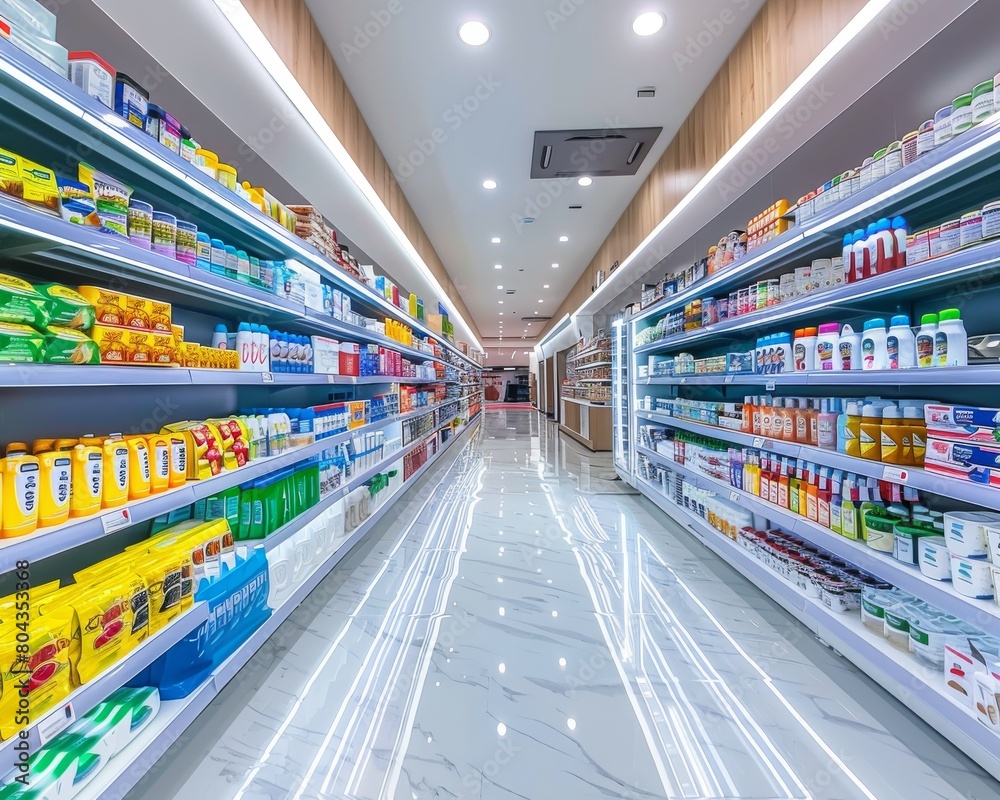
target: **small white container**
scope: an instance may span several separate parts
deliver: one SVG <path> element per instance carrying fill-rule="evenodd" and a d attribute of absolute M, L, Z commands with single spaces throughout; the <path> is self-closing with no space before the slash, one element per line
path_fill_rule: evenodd
<path fill-rule="evenodd" d="M 919 566 L 922 574 L 931 579 L 939 581 L 952 581 L 951 562 L 951 554 L 947 545 L 947 539 L 943 537 L 923 537 L 918 542 Z"/>
<path fill-rule="evenodd" d="M 989 553 L 986 535 L 986 526 L 993 525 L 1000 525 L 1000 514 L 988 512 L 954 512 L 946 513 L 944 518 L 945 528 L 945 536 L 951 553 L 965 558 L 986 559 Z"/>
<path fill-rule="evenodd" d="M 114 109 L 115 99 L 116 70 L 93 52 L 83 51 L 69 53 L 68 74 L 68 79 L 89 95 L 97 99 L 109 108 Z"/>
<path fill-rule="evenodd" d="M 987 561 L 962 557 L 952 553 L 952 577 L 954 586 L 957 592 L 966 597 L 977 599 L 994 599 L 994 591 L 992 565 Z"/>

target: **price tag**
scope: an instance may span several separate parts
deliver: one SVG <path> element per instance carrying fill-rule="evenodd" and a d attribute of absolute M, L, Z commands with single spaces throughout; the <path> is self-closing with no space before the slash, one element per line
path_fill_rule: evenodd
<path fill-rule="evenodd" d="M 686 385 L 688 382 L 688 378 L 682 378 L 681 381 L 681 385 Z"/>
<path fill-rule="evenodd" d="M 886 467 L 884 470 L 883 479 L 890 482 L 904 484 L 908 481 L 909 474 L 908 470 L 897 467 Z"/>
<path fill-rule="evenodd" d="M 47 716 L 36 726 L 39 736 L 41 745 L 45 745 L 65 730 L 76 721 L 75 712 L 72 703 L 68 703 Z"/>
<path fill-rule="evenodd" d="M 267 384 L 273 384 L 275 381 L 273 373 L 266 372 L 261 375 L 262 379 L 262 383 Z"/>
<path fill-rule="evenodd" d="M 770 392 L 771 391 L 775 391 L 776 389 L 776 384 L 774 381 L 770 381 L 766 383 L 766 385 L 765 390 Z"/>
<path fill-rule="evenodd" d="M 124 529 L 133 524 L 131 513 L 128 508 L 122 508 L 101 517 L 102 526 L 105 534 L 107 534 Z"/>
<path fill-rule="evenodd" d="M 731 491 L 730 498 L 731 502 L 739 502 L 742 498 L 739 492 L 734 490 L 735 491 Z"/>
<path fill-rule="evenodd" d="M 765 439 L 761 437 L 755 437 L 753 441 L 753 448 L 758 449 L 762 449 L 765 445 Z"/>
<path fill-rule="evenodd" d="M 724 382 L 726 384 L 732 384 L 734 381 L 734 377 L 736 376 L 730 375 L 729 375 L 725 377 Z"/>

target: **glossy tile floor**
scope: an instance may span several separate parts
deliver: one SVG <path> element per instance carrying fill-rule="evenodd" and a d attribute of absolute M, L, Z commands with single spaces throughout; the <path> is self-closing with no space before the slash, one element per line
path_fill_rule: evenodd
<path fill-rule="evenodd" d="M 820 644 L 769 600 L 617 479 L 607 454 L 594 455 L 557 435 L 553 426 L 531 411 L 488 411 L 482 433 L 454 458 L 451 454 L 318 589 L 128 797 L 137 798 L 431 800 L 607 800 L 615 798 L 865 798 L 869 800 L 998 797 L 1000 786 L 852 667 Z"/>

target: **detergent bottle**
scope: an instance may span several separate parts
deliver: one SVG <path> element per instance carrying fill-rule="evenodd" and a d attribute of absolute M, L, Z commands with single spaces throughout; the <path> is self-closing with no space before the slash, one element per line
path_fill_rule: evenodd
<path fill-rule="evenodd" d="M 28 446 L 23 443 L 13 443 L 7 447 L 6 456 L 0 463 L 0 470 L 3 474 L 2 485 L 3 498 L 2 507 L 2 525 L 0 531 L 1 538 L 15 538 L 29 534 L 37 529 L 39 514 L 39 491 L 40 467 L 38 458 L 28 454 Z"/>

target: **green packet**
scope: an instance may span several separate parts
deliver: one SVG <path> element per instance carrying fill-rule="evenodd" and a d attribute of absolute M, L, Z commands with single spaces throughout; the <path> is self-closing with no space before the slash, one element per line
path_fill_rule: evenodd
<path fill-rule="evenodd" d="M 42 362 L 45 349 L 45 336 L 27 325 L 0 321 L 0 363 L 13 363 L 18 364 Z"/>
<path fill-rule="evenodd" d="M 80 331 L 53 325 L 48 327 L 44 333 L 44 346 L 43 361 L 47 364 L 74 365 L 100 365 L 100 350 L 98 344 L 85 334 Z"/>
<path fill-rule="evenodd" d="M 12 323 L 19 325 L 29 325 L 41 329 L 50 324 L 45 299 L 30 283 L 10 275 L 0 274 L 0 322 Z"/>
<path fill-rule="evenodd" d="M 91 329 L 96 322 L 96 314 L 94 306 L 79 293 L 61 284 L 50 283 L 37 285 L 33 288 L 43 298 L 49 318 L 48 325 L 87 331 Z"/>

